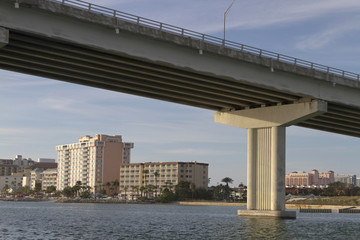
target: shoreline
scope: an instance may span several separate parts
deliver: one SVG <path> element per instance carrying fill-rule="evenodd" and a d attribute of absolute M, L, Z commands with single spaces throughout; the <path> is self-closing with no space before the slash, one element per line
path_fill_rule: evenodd
<path fill-rule="evenodd" d="M 43 202 L 50 201 L 56 203 L 80 203 L 111 204 L 172 204 L 177 205 L 200 206 L 229 206 L 246 207 L 246 203 L 232 202 L 227 202 L 205 201 L 181 201 L 169 203 L 163 203 L 152 201 L 133 201 L 129 200 L 129 201 L 114 199 L 54 199 L 16 199 L 9 198 L 11 199 L 0 199 L 0 201 L 25 202 Z M 346 209 L 360 209 L 360 206 L 348 205 L 327 205 L 321 204 L 323 205 L 309 204 L 286 204 L 286 209 L 298 210 L 301 209 L 329 209 L 333 210 Z"/>
<path fill-rule="evenodd" d="M 179 205 L 185 205 L 202 206 L 238 206 L 243 207 L 241 206 L 246 206 L 246 203 L 227 202 L 221 202 L 203 201 L 180 201 L 176 203 Z"/>
<path fill-rule="evenodd" d="M 285 207 L 287 209 L 293 209 L 291 210 L 297 209 L 295 210 L 302 209 L 328 209 L 335 210 L 351 208 L 354 209 L 360 209 L 360 206 L 348 205 L 325 205 L 305 204 L 286 204 Z M 216 202 L 195 202 L 197 201 L 190 202 L 182 201 L 177 203 L 180 205 L 184 205 L 205 206 L 233 206 L 246 207 L 246 203 L 236 203 Z"/>

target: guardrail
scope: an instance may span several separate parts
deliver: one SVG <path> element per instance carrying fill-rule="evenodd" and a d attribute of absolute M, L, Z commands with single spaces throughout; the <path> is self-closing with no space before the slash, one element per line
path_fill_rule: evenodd
<path fill-rule="evenodd" d="M 80 0 L 54 0 L 70 6 L 80 8 L 87 11 L 97 13 L 116 18 L 129 22 L 153 28 L 162 31 L 167 32 L 185 37 L 188 37 L 209 43 L 231 49 L 256 55 L 262 57 L 266 57 L 275 60 L 279 62 L 291 64 L 291 65 L 303 67 L 323 72 L 328 74 L 332 74 L 346 78 L 359 81 L 360 79 L 360 75 L 355 73 L 323 65 L 300 59 L 250 46 L 227 40 L 186 29 L 149 19 L 141 17 L 109 8 L 90 3 Z"/>

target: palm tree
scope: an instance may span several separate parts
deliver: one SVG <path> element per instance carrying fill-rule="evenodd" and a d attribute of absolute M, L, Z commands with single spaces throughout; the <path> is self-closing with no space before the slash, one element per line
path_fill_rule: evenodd
<path fill-rule="evenodd" d="M 138 187 L 136 186 L 131 186 L 132 192 L 131 196 L 132 198 L 132 202 L 134 199 L 134 193 L 137 188 L 138 190 Z"/>
<path fill-rule="evenodd" d="M 77 181 L 76 183 L 72 188 L 73 191 L 76 196 L 80 195 L 79 194 L 80 189 L 81 191 L 81 185 L 82 185 L 81 181 Z"/>
<path fill-rule="evenodd" d="M 156 188 L 154 185 L 150 184 L 147 186 L 148 198 L 149 196 L 149 198 L 154 196 L 154 194 L 153 193 Z"/>
<path fill-rule="evenodd" d="M 6 183 L 2 190 L 3 194 L 7 194 L 10 189 L 9 185 L 7 184 Z"/>
<path fill-rule="evenodd" d="M 231 179 L 230 177 L 226 177 L 224 178 L 220 181 L 226 183 L 226 186 L 230 185 L 228 184 L 231 183 L 229 184 L 233 183 L 233 179 Z"/>
<path fill-rule="evenodd" d="M 111 185 L 110 181 L 109 183 L 108 181 L 105 185 L 107 186 L 107 189 L 110 193 L 110 189 L 109 189 Z"/>
<path fill-rule="evenodd" d="M 16 182 L 14 181 L 11 182 L 12 188 L 14 190 L 16 190 Z"/>
<path fill-rule="evenodd" d="M 118 193 L 119 186 L 120 184 L 119 185 L 119 181 L 120 180 L 116 179 L 112 182 L 112 185 L 115 189 L 115 194 Z"/>
<path fill-rule="evenodd" d="M 136 193 L 137 199 L 139 195 L 139 186 L 135 186 Z"/>
<path fill-rule="evenodd" d="M 157 186 L 158 178 L 160 175 L 161 174 L 157 171 L 154 172 L 155 182 L 155 198 L 157 198 L 157 189 L 158 187 Z"/>
<path fill-rule="evenodd" d="M 146 177 L 148 173 L 149 175 L 149 170 L 148 169 L 144 169 L 143 171 L 144 177 L 144 181 L 145 187 L 147 185 L 146 182 Z"/>
<path fill-rule="evenodd" d="M 224 198 L 225 196 L 228 201 L 231 193 L 231 191 L 229 187 L 229 183 L 232 183 L 233 181 L 234 180 L 229 177 L 226 177 L 221 180 L 221 181 L 227 184 L 226 185 L 224 188 Z"/>
<path fill-rule="evenodd" d="M 168 187 L 171 192 L 173 192 L 174 188 L 174 187 L 173 183 L 169 181 L 168 184 L 170 185 Z"/>
<path fill-rule="evenodd" d="M 125 202 L 127 199 L 127 194 L 128 186 L 124 186 L 125 198 Z"/>
<path fill-rule="evenodd" d="M 146 188 L 143 186 L 141 186 L 139 190 L 140 190 L 141 194 L 141 197 L 143 197 L 144 192 Z"/>
<path fill-rule="evenodd" d="M 192 192 L 192 200 L 194 196 L 194 192 L 196 188 L 196 185 L 194 183 L 190 183 L 189 187 Z"/>

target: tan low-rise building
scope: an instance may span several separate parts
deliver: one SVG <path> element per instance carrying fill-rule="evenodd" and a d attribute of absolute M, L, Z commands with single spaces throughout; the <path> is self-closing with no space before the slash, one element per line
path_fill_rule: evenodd
<path fill-rule="evenodd" d="M 47 188 L 52 186 L 56 187 L 57 183 L 57 169 L 46 169 L 48 170 L 44 170 L 41 174 L 42 188 L 42 190 L 46 190 Z"/>
<path fill-rule="evenodd" d="M 163 188 L 177 185 L 180 181 L 186 181 L 195 184 L 196 188 L 208 188 L 208 163 L 188 162 L 148 162 L 146 163 L 121 164 L 120 169 L 119 189 L 123 192 L 125 189 L 130 192 L 134 189 L 138 189 L 151 185 L 156 186 L 159 192 Z"/>
<path fill-rule="evenodd" d="M 0 193 L 3 190 L 5 186 L 6 186 L 13 191 L 18 189 L 18 188 L 22 186 L 23 177 L 18 175 L 13 175 L 15 176 L 0 176 Z"/>
<path fill-rule="evenodd" d="M 0 176 L 10 176 L 11 174 L 21 172 L 21 167 L 17 165 L 4 164 L 0 164 Z"/>
<path fill-rule="evenodd" d="M 41 175 L 43 171 L 42 169 L 37 168 L 31 171 L 30 182 L 30 187 L 31 189 L 35 189 L 36 185 L 36 183 L 41 183 Z"/>

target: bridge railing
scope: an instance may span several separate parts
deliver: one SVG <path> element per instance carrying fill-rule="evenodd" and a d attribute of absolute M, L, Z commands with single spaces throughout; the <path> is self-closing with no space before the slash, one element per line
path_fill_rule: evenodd
<path fill-rule="evenodd" d="M 185 37 L 194 39 L 242 52 L 253 54 L 262 57 L 269 58 L 279 62 L 286 63 L 296 66 L 303 67 L 323 72 L 328 74 L 332 74 L 346 78 L 360 81 L 360 75 L 355 73 L 327 66 L 304 60 L 273 52 L 254 47 L 223 39 L 209 35 L 190 30 L 142 17 L 94 4 L 79 0 L 52 0 L 63 4 L 89 11 L 120 19 L 124 21 L 129 22 L 167 32 Z"/>

